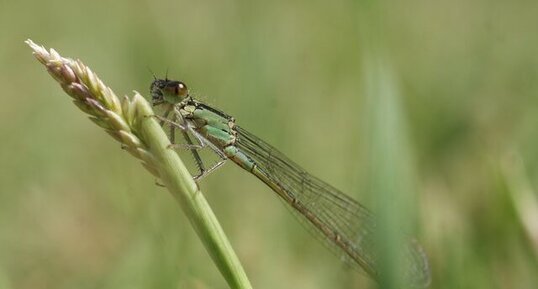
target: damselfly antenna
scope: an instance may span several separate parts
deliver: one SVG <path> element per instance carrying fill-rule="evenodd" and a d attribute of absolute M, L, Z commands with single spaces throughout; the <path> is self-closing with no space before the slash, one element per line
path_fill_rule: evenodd
<path fill-rule="evenodd" d="M 148 65 L 147 67 L 148 71 L 150 72 L 154 79 L 155 80 L 157 80 L 157 78 L 155 74 Z"/>

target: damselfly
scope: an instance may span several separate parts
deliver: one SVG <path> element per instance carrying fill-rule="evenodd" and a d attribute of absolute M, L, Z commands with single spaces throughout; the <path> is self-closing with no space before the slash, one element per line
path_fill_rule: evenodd
<path fill-rule="evenodd" d="M 230 160 L 258 178 L 273 190 L 281 198 L 294 209 L 297 214 L 327 246 L 351 263 L 359 265 L 366 273 L 376 280 L 380 278 L 376 251 L 374 231 L 377 223 L 369 210 L 354 200 L 328 184 L 310 174 L 273 147 L 236 124 L 234 118 L 223 112 L 195 99 L 190 95 L 187 87 L 183 82 L 165 79 L 155 79 L 151 85 L 152 105 L 164 105 L 164 115 L 158 118 L 170 124 L 172 144 L 176 129 L 180 130 L 188 143 L 179 145 L 191 151 L 201 172 L 193 178 L 198 180 L 222 165 L 226 160 Z M 426 255 L 416 241 L 412 240 L 401 246 L 401 251 L 406 262 L 404 271 L 407 278 L 414 287 L 427 287 L 430 280 L 429 266 Z M 216 164 L 206 169 L 197 151 L 207 146 L 221 158 Z M 194 137 L 194 143 L 190 136 Z"/>

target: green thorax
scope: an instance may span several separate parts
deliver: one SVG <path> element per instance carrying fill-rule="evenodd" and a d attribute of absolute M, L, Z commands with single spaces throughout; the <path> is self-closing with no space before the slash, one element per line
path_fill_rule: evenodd
<path fill-rule="evenodd" d="M 194 130 L 201 134 L 205 138 L 218 147 L 223 148 L 234 143 L 235 142 L 236 134 L 234 127 L 235 123 L 232 117 L 222 112 L 200 102 L 192 100 L 183 106 L 180 110 L 181 115 L 186 119 L 188 123 L 194 126 Z"/>

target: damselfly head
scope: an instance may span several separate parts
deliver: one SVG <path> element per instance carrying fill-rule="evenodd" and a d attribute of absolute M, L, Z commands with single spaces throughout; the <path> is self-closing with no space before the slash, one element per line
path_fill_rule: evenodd
<path fill-rule="evenodd" d="M 164 79 L 155 79 L 152 83 L 150 87 L 150 91 L 152 98 L 152 105 L 157 105 L 165 103 L 176 104 L 182 101 L 189 96 L 189 92 L 187 86 L 183 82 L 179 81 Z"/>

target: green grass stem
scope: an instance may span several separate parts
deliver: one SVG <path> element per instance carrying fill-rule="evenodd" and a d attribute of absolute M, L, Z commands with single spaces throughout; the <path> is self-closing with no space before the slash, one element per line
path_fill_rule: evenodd
<path fill-rule="evenodd" d="M 213 260 L 231 288 L 251 288 L 249 281 L 238 259 L 217 219 L 196 183 L 192 179 L 191 175 L 175 151 L 169 149 L 170 141 L 160 126 L 152 116 L 154 114 L 150 105 L 138 92 L 131 98 L 125 97 L 121 99 L 108 87 L 86 66 L 80 61 L 62 57 L 52 49 L 48 51 L 43 47 L 35 44 L 30 40 L 25 41 L 34 51 L 34 56 L 45 66 L 50 74 L 73 99 L 74 104 L 85 113 L 89 114 L 91 120 L 122 144 L 122 148 L 140 160 L 145 168 L 162 182 L 179 203 Z"/>

